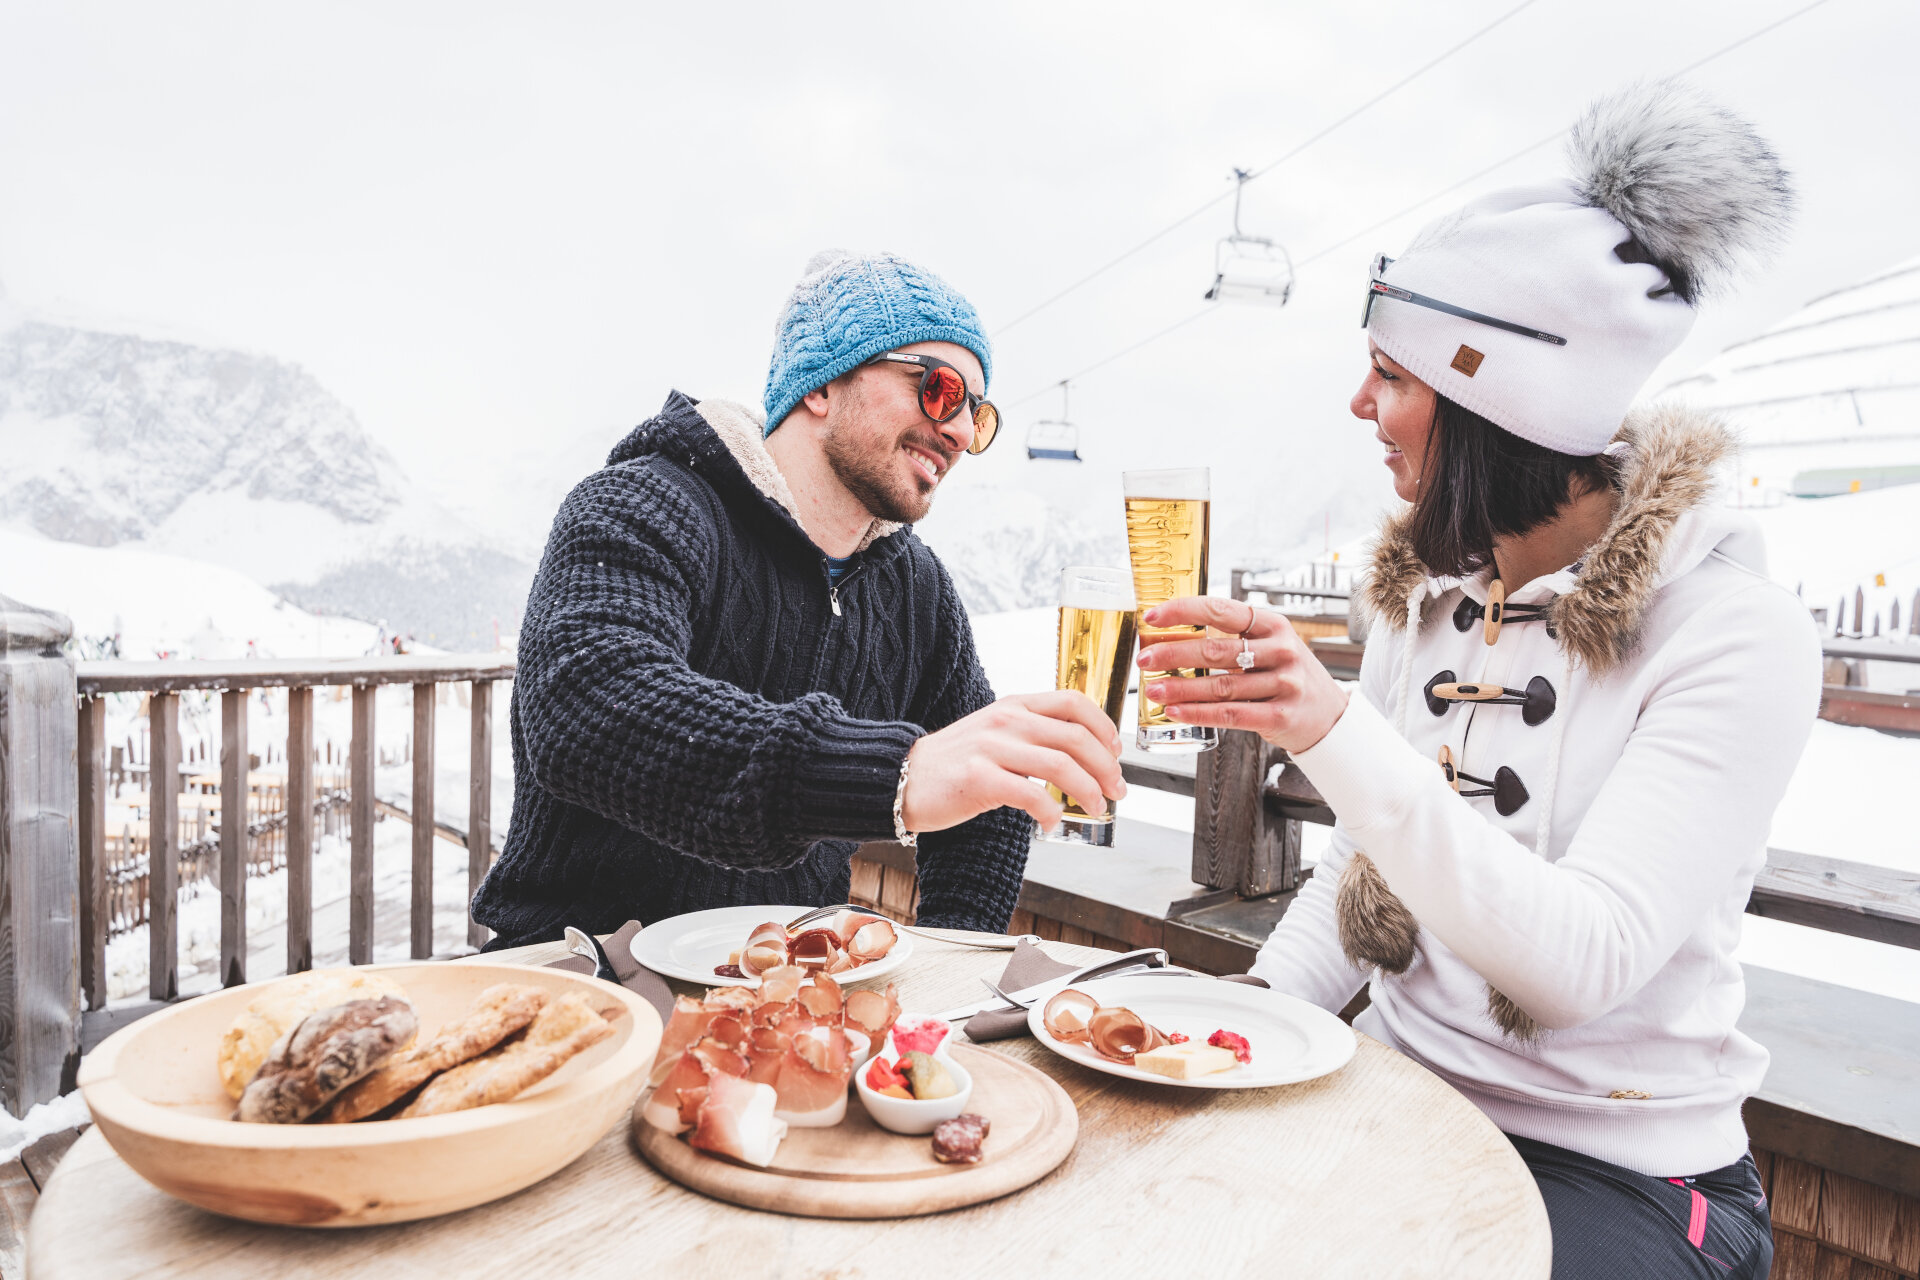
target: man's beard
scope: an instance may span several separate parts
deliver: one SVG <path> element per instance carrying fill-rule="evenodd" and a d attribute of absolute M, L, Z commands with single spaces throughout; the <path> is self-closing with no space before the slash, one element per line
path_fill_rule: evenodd
<path fill-rule="evenodd" d="M 927 515 L 933 501 L 933 491 L 922 492 L 917 483 L 902 479 L 897 457 L 902 447 L 901 438 L 862 445 L 852 444 L 840 431 L 828 431 L 822 442 L 823 453 L 834 475 L 859 502 L 876 518 L 903 524 L 917 523 Z"/>

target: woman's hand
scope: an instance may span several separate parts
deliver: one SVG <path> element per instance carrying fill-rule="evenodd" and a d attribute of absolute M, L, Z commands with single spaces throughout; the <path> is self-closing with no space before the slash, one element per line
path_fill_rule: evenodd
<path fill-rule="evenodd" d="M 1137 660 L 1143 671 L 1171 671 L 1182 668 L 1222 668 L 1229 673 L 1191 677 L 1163 676 L 1149 682 L 1144 693 L 1178 723 L 1251 730 L 1282 749 L 1299 752 L 1317 744 L 1335 724 L 1347 706 L 1347 696 L 1284 617 L 1232 599 L 1199 596 L 1176 599 L 1143 612 L 1141 623 L 1144 643 Z M 1227 635 L 1176 639 L 1148 634 L 1181 625 L 1208 626 Z M 1238 660 L 1242 652 L 1252 652 L 1252 667 L 1244 669 Z"/>

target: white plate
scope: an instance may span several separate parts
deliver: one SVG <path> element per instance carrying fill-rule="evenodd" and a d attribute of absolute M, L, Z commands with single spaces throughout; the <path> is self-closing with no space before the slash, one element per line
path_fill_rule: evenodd
<path fill-rule="evenodd" d="M 1256 1088 L 1299 1082 L 1331 1073 L 1345 1065 L 1357 1049 L 1353 1032 L 1338 1017 L 1303 1000 L 1264 988 L 1203 977 L 1131 976 L 1076 982 L 1071 989 L 1084 991 L 1102 1005 L 1127 1007 L 1164 1033 L 1180 1032 L 1202 1044 L 1218 1028 L 1242 1035 L 1250 1042 L 1251 1062 L 1226 1071 L 1181 1081 L 1105 1058 L 1088 1046 L 1064 1044 L 1052 1037 L 1043 1024 L 1044 1002 L 1036 1002 L 1029 1013 L 1029 1027 L 1038 1041 L 1063 1057 L 1111 1075 L 1170 1086 L 1206 1089 Z"/>
<path fill-rule="evenodd" d="M 713 970 L 728 963 L 730 954 L 742 948 L 755 927 L 766 922 L 783 922 L 801 917 L 813 908 L 789 905 L 754 905 L 712 909 L 680 915 L 643 928 L 633 938 L 629 947 L 636 962 L 660 975 L 706 986 L 758 986 L 758 979 L 722 977 Z M 911 936 L 896 930 L 897 942 L 885 957 L 833 977 L 841 986 L 858 985 L 894 972 L 911 954 Z"/>

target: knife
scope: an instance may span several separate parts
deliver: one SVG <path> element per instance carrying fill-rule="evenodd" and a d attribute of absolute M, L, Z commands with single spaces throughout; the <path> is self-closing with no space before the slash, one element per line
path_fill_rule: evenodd
<path fill-rule="evenodd" d="M 1162 948 L 1142 948 L 1090 964 L 1063 976 L 1017 989 L 1012 994 L 1024 996 L 1031 992 L 1033 1002 L 1038 1003 L 1043 997 L 1048 998 L 1076 982 L 1085 981 L 1119 968 L 1142 967 L 1153 969 L 1165 968 L 1169 965 L 1167 953 Z M 1018 1008 L 995 996 L 936 1015 L 949 1022 L 960 1020 L 986 1010 Z"/>

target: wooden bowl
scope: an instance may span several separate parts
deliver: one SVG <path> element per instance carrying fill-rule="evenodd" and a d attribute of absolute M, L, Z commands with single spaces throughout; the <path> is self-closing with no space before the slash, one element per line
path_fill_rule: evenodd
<path fill-rule="evenodd" d="M 663 1032 L 658 1014 L 645 1000 L 611 983 L 557 969 L 491 964 L 442 962 L 370 966 L 402 985 L 416 1009 L 424 1035 L 464 1012 L 481 989 L 503 982 L 533 984 L 556 993 L 581 990 L 603 1008 L 616 1002 L 625 1009 L 612 1035 L 512 1101 L 439 1116 L 333 1125 L 273 1125 L 236 1122 L 216 1069 L 217 1046 L 226 1027 L 261 990 L 261 985 L 236 987 L 185 1002 L 136 1022 L 105 1040 L 81 1065 L 78 1081 L 95 1123 L 122 1160 L 161 1191 L 215 1213 L 250 1221 L 318 1227 L 356 1226 L 412 1220 L 468 1208 L 520 1190 L 564 1167 L 585 1152 L 633 1108 Z"/>

